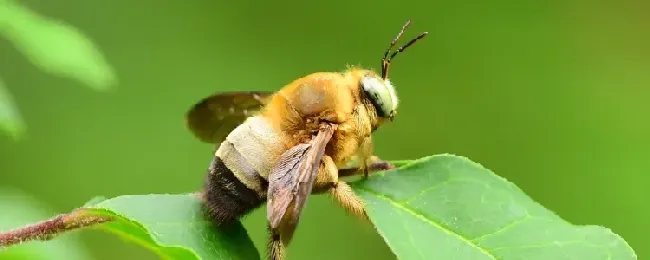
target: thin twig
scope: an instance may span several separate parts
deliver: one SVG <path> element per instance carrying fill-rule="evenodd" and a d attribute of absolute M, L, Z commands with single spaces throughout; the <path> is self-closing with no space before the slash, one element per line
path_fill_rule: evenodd
<path fill-rule="evenodd" d="M 91 226 L 113 220 L 110 216 L 99 216 L 90 212 L 84 208 L 80 208 L 70 213 L 59 215 L 51 219 L 12 230 L 4 233 L 0 233 L 0 249 L 32 240 L 39 240 L 43 241 L 52 239 L 57 235 L 76 229 Z"/>
<path fill-rule="evenodd" d="M 52 239 L 58 235 L 77 229 L 95 225 L 115 220 L 109 216 L 103 216 L 92 213 L 88 208 L 79 208 L 71 212 L 56 216 L 48 220 L 32 224 L 19 228 L 0 233 L 0 251 L 14 245 L 34 240 L 45 241 Z M 384 162 L 371 165 L 371 170 L 379 170 L 384 168 L 389 169 L 395 167 Z M 360 170 L 352 168 L 341 172 L 342 176 L 358 174 Z M 204 199 L 203 191 L 192 194 L 200 199 Z"/>

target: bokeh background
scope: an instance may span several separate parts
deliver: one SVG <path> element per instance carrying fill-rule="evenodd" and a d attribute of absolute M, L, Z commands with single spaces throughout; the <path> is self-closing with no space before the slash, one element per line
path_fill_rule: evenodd
<path fill-rule="evenodd" d="M 275 90 L 296 78 L 312 72 L 343 70 L 347 64 L 379 68 L 380 58 L 388 44 L 408 17 L 414 21 L 406 37 L 428 30 L 429 36 L 396 59 L 390 73 L 402 100 L 398 119 L 375 134 L 376 154 L 387 159 L 413 159 L 433 154 L 450 153 L 466 156 L 514 182 L 530 196 L 572 223 L 605 225 L 626 239 L 642 259 L 650 254 L 645 238 L 650 231 L 649 185 L 650 159 L 650 1 L 479 1 L 475 3 L 443 1 L 291 1 L 271 2 L 199 0 L 191 1 L 91 1 L 69 0 L 56 1 L 24 0 L 24 4 L 44 16 L 59 19 L 79 29 L 96 44 L 115 71 L 119 84 L 110 92 L 96 92 L 71 79 L 42 72 L 8 41 L 0 40 L 0 74 L 12 95 L 28 127 L 24 139 L 0 138 L 0 189 L 32 197 L 49 214 L 69 211 L 97 195 L 111 197 L 124 194 L 183 193 L 200 189 L 213 148 L 194 139 L 185 127 L 183 117 L 190 104 L 214 92 L 233 90 Z M 395 259 L 374 229 L 347 216 L 328 197 L 318 196 L 311 199 L 289 251 L 290 259 Z M 74 232 L 85 253 L 80 259 L 158 259 L 152 252 L 100 231 Z M 254 242 L 263 251 L 266 239 L 263 208 L 243 220 Z M 0 215 L 25 220 L 7 203 Z M 1 259 L 20 259 L 2 254 Z"/>

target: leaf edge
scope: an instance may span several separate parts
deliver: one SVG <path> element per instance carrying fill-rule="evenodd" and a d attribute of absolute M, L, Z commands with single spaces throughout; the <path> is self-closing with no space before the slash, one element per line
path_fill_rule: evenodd
<path fill-rule="evenodd" d="M 106 216 L 116 218 L 112 221 L 123 221 L 129 225 L 134 227 L 146 234 L 147 238 L 151 240 L 154 245 L 150 245 L 149 241 L 146 241 L 137 237 L 132 234 L 124 232 L 118 229 L 111 227 L 109 223 L 104 223 L 92 228 L 96 229 L 113 234 L 123 239 L 130 241 L 151 251 L 163 259 L 173 259 L 163 252 L 162 252 L 161 248 L 176 249 L 186 250 L 191 255 L 193 255 L 196 260 L 201 260 L 201 258 L 193 249 L 182 246 L 168 245 L 159 241 L 153 236 L 151 231 L 138 221 L 132 220 L 124 216 L 109 209 L 97 207 L 97 204 L 90 207 L 86 208 L 89 212 L 97 214 L 99 216 Z M 121 197 L 122 196 L 118 196 L 114 198 Z"/>

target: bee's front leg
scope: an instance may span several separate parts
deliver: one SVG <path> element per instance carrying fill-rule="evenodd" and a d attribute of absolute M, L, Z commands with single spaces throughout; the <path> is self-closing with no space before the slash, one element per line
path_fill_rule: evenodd
<path fill-rule="evenodd" d="M 368 175 L 373 173 L 377 171 L 388 170 L 397 168 L 389 162 L 380 159 L 376 156 L 371 156 L 369 160 L 368 159 L 364 167 L 362 167 L 363 164 L 358 163 L 359 159 L 358 157 L 351 163 L 350 163 L 344 168 L 339 169 L 338 173 L 339 177 L 346 177 L 359 175 L 363 174 L 364 178 Z"/>
<path fill-rule="evenodd" d="M 371 136 L 365 137 L 360 146 L 358 151 L 358 155 L 354 158 L 353 162 L 352 167 L 347 167 L 339 171 L 339 177 L 350 176 L 362 174 L 364 179 L 368 177 L 372 173 L 381 170 L 386 170 L 395 168 L 393 165 L 386 161 L 384 161 L 373 155 L 373 144 Z"/>
<path fill-rule="evenodd" d="M 372 137 L 370 136 L 366 136 L 360 146 L 359 155 L 360 162 L 359 166 L 361 167 L 363 174 L 364 179 L 368 177 L 369 173 L 369 167 L 371 163 L 371 159 L 373 151 Z"/>

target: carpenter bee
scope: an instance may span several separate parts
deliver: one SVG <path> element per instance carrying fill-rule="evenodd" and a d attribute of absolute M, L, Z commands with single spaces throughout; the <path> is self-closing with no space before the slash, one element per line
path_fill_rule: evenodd
<path fill-rule="evenodd" d="M 285 259 L 285 248 L 289 245 L 309 194 L 328 193 L 349 213 L 368 221 L 363 202 L 346 182 L 340 181 L 339 177 L 367 175 L 372 171 L 393 168 L 391 164 L 381 160 L 373 154 L 371 134 L 381 125 L 395 118 L 398 106 L 397 94 L 387 74 L 393 57 L 428 34 L 424 32 L 390 54 L 392 49 L 410 23 L 410 19 L 390 44 L 382 59 L 381 74 L 357 67 L 350 67 L 342 72 L 317 72 L 295 80 L 276 92 L 253 91 L 217 93 L 202 100 L 193 106 L 186 115 L 187 126 L 196 137 L 204 142 L 218 144 L 209 169 L 202 194 L 209 216 L 219 224 L 226 224 L 238 220 L 266 202 L 269 233 L 268 259 L 277 260 Z"/>

